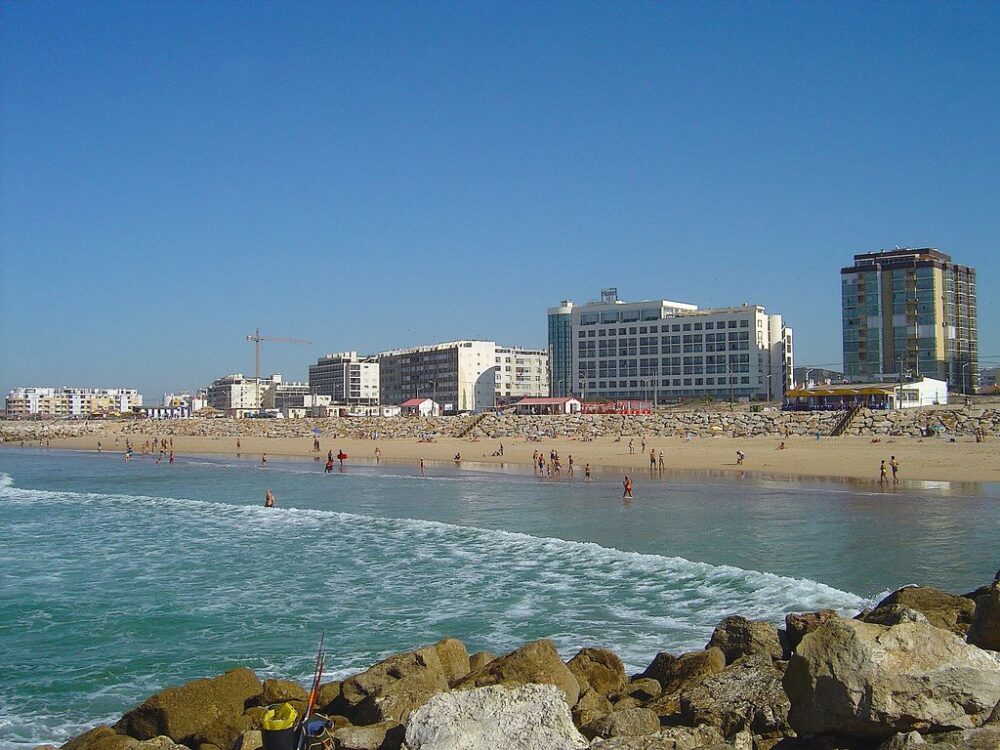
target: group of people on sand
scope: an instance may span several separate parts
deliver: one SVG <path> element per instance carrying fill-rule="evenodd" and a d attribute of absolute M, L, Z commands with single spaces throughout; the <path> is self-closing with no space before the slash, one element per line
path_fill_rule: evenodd
<path fill-rule="evenodd" d="M 550 478 L 554 477 L 559 478 L 562 473 L 562 461 L 558 451 L 553 449 L 549 453 L 549 459 L 546 464 L 544 452 L 534 450 L 532 456 L 533 469 L 537 475 L 544 475 Z M 571 477 L 575 475 L 576 463 L 571 453 L 567 457 L 567 475 Z M 591 481 L 591 467 L 588 462 L 584 468 L 584 481 Z"/>

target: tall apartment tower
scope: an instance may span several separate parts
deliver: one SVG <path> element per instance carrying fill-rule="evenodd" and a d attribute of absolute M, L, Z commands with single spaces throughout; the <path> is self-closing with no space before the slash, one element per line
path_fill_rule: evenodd
<path fill-rule="evenodd" d="M 574 394 L 574 377 L 572 361 L 572 320 L 573 302 L 564 299 L 557 307 L 548 308 L 548 336 L 550 372 L 549 377 L 549 395 L 553 397 L 565 397 Z"/>
<path fill-rule="evenodd" d="M 970 394 L 978 390 L 979 376 L 975 269 L 953 263 L 950 256 L 931 248 L 906 248 L 854 255 L 854 266 L 841 268 L 843 328 L 844 373 L 853 381 L 922 376 L 947 381 L 951 388 Z"/>

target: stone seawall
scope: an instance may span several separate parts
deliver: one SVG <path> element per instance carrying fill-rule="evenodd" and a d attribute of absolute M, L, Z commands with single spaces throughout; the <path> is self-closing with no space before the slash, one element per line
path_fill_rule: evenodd
<path fill-rule="evenodd" d="M 365 439 L 374 436 L 384 439 L 418 439 L 422 437 L 456 437 L 468 431 L 466 437 L 482 439 L 575 439 L 584 441 L 617 436 L 683 437 L 778 437 L 819 434 L 828 436 L 845 412 L 788 412 L 776 410 L 755 412 L 744 408 L 735 410 L 666 410 L 650 415 L 588 415 L 522 416 L 507 414 L 467 415 L 452 417 L 393 417 L 309 419 L 208 419 L 120 421 L 64 420 L 37 422 L 0 422 L 0 436 L 7 442 L 88 436 L 117 430 L 124 434 L 168 436 L 310 438 L 317 427 L 325 437 Z M 1000 434 L 1000 408 L 931 407 L 896 411 L 861 410 L 844 434 L 858 436 L 921 436 L 929 429 L 941 437 L 971 437 L 980 432 L 993 436 Z"/>

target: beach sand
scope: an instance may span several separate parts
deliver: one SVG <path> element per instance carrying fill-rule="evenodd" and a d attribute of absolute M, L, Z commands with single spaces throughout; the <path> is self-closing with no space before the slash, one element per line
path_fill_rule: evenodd
<path fill-rule="evenodd" d="M 427 443 L 411 439 L 358 440 L 320 438 L 321 452 L 314 452 L 312 437 L 278 438 L 242 436 L 240 457 L 259 459 L 265 452 L 270 459 L 326 457 L 327 451 L 348 453 L 346 464 L 374 462 L 374 451 L 378 445 L 383 463 L 417 465 L 422 456 L 428 465 L 455 467 L 453 456 L 460 452 L 465 465 L 530 468 L 533 451 L 543 452 L 548 464 L 550 451 L 558 450 L 562 464 L 562 479 L 567 479 L 568 457 L 572 454 L 575 464 L 574 478 L 582 479 L 584 464 L 591 463 L 595 477 L 620 478 L 621 473 L 649 476 L 649 450 L 664 451 L 665 475 L 679 471 L 744 473 L 757 476 L 833 478 L 878 482 L 880 461 L 894 455 L 900 464 L 899 481 L 1000 482 L 1000 441 L 991 436 L 985 443 L 977 443 L 971 438 L 958 438 L 955 443 L 943 438 L 881 437 L 881 442 L 872 444 L 870 437 L 825 437 L 691 438 L 658 438 L 648 440 L 643 454 L 639 437 L 634 439 L 634 454 L 629 453 L 627 436 L 620 443 L 609 437 L 584 442 L 567 439 L 553 439 L 540 442 L 504 439 L 504 457 L 491 456 L 501 441 L 443 438 Z M 200 454 L 237 455 L 235 437 L 173 436 L 176 454 Z M 76 438 L 52 439 L 51 448 L 96 450 L 99 439 L 105 451 L 124 451 L 124 436 L 111 432 Z M 147 437 L 131 434 L 132 445 L 137 452 Z M 736 450 L 745 452 L 744 465 L 736 465 Z"/>

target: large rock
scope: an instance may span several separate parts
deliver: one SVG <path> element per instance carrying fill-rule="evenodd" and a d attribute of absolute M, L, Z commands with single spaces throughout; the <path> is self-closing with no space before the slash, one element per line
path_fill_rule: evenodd
<path fill-rule="evenodd" d="M 455 689 L 466 689 L 500 684 L 513 686 L 532 684 L 545 684 L 554 685 L 562 691 L 568 704 L 572 707 L 579 698 L 580 686 L 574 675 L 561 660 L 552 640 L 540 640 L 529 643 L 513 652 L 497 658 L 480 669 L 471 673 L 455 685 Z"/>
<path fill-rule="evenodd" d="M 448 690 L 449 682 L 435 647 L 431 646 L 414 651 L 394 655 L 378 663 L 361 673 L 344 680 L 341 685 L 341 697 L 348 706 L 356 706 L 368 697 L 383 694 L 390 684 L 406 678 L 411 678 L 409 685 L 419 681 L 428 686 L 436 686 L 438 691 Z"/>
<path fill-rule="evenodd" d="M 775 626 L 765 621 L 752 621 L 740 616 L 730 616 L 721 621 L 714 631 L 706 648 L 718 647 L 724 654 L 727 664 L 731 664 L 741 658 L 748 656 L 763 656 L 776 660 L 782 659 L 783 652 Z"/>
<path fill-rule="evenodd" d="M 456 682 L 467 675 L 470 671 L 470 658 L 465 645 L 462 641 L 454 638 L 446 638 L 433 645 L 437 653 L 446 678 L 451 683 Z"/>
<path fill-rule="evenodd" d="M 766 654 L 741 659 L 718 673 L 708 676 L 680 692 L 681 711 L 686 723 L 695 725 L 708 724 L 718 727 L 724 735 L 729 736 L 745 728 L 761 736 L 776 736 L 788 733 L 789 700 L 782 684 L 782 674 Z"/>
<path fill-rule="evenodd" d="M 785 673 L 783 684 L 791 702 L 789 721 L 799 735 L 830 734 L 869 738 L 886 738 L 897 732 L 922 731 L 941 731 L 974 727 L 986 719 L 1000 697 L 1000 656 L 963 643 L 956 635 L 925 623 L 902 623 L 891 628 L 847 619 L 830 620 L 803 638 Z"/>
<path fill-rule="evenodd" d="M 581 731 L 589 738 L 599 737 L 606 738 L 625 736 L 639 736 L 655 734 L 660 728 L 659 718 L 655 712 L 647 708 L 636 707 L 622 710 L 617 710 L 596 719 L 584 726 Z"/>
<path fill-rule="evenodd" d="M 145 740 L 141 740 L 118 733 L 106 725 L 100 725 L 68 741 L 62 746 L 62 750 L 189 750 L 185 747 L 164 736 L 159 736 Z"/>
<path fill-rule="evenodd" d="M 566 665 L 576 678 L 579 684 L 581 691 L 585 691 L 588 687 L 607 697 L 616 696 L 621 693 L 626 684 L 627 679 L 623 663 L 617 655 L 607 649 L 585 648 L 579 651 Z"/>
<path fill-rule="evenodd" d="M 214 678 L 196 680 L 179 687 L 169 688 L 149 698 L 139 706 L 126 713 L 114 727 L 117 731 L 139 739 L 151 739 L 161 734 L 183 744 L 191 743 L 201 730 L 222 718 L 241 716 L 246 705 L 260 695 L 263 686 L 254 671 L 241 667 Z"/>
<path fill-rule="evenodd" d="M 643 678 L 650 678 L 655 679 L 663 685 L 666 680 L 667 671 L 672 663 L 677 660 L 677 657 L 666 652 L 661 652 L 656 654 L 653 660 L 647 668 L 641 673 L 635 676 L 636 679 Z"/>
<path fill-rule="evenodd" d="M 1000 651 L 1000 584 L 995 583 L 976 598 L 974 613 L 967 637 L 968 642 L 985 649 Z"/>
<path fill-rule="evenodd" d="M 405 745 L 409 750 L 567 750 L 587 747 L 587 740 L 574 728 L 563 692 L 551 685 L 530 684 L 512 688 L 497 685 L 469 690 L 455 691 L 437 696 L 412 714 L 406 726 Z"/>
<path fill-rule="evenodd" d="M 347 708 L 347 716 L 354 725 L 367 725 L 387 722 L 404 723 L 412 711 L 426 703 L 430 698 L 446 689 L 439 680 L 431 678 L 427 674 L 413 673 L 401 679 L 381 686 L 377 692 L 368 696 L 355 706 Z"/>
<path fill-rule="evenodd" d="M 394 722 L 384 722 L 365 726 L 347 726 L 337 729 L 335 733 L 335 747 L 339 750 L 395 750 L 401 747 L 404 734 L 404 726 Z"/>
<path fill-rule="evenodd" d="M 712 647 L 703 651 L 687 653 L 679 657 L 672 662 L 663 670 L 661 682 L 663 686 L 663 694 L 670 694 L 683 687 L 685 684 L 719 672 L 726 666 L 724 653 L 718 648 Z"/>
<path fill-rule="evenodd" d="M 893 592 L 880 602 L 872 612 L 864 620 L 868 622 L 878 622 L 878 610 L 886 606 L 896 605 L 917 611 L 923 614 L 931 625 L 962 635 L 968 631 L 976 604 L 968 598 L 947 593 L 931 587 L 917 586 L 908 586 Z"/>
<path fill-rule="evenodd" d="M 309 691 L 297 682 L 281 679 L 269 679 L 264 681 L 261 695 L 259 700 L 262 705 L 268 705 L 292 701 L 308 701 Z"/>
<path fill-rule="evenodd" d="M 802 613 L 790 613 L 786 615 L 785 625 L 789 649 L 793 652 L 805 635 L 819 627 L 825 621 L 839 617 L 833 609 L 824 609 L 818 611 Z"/>
<path fill-rule="evenodd" d="M 490 652 L 483 651 L 481 652 L 476 652 L 470 656 L 470 671 L 477 671 L 495 659 L 496 655 Z"/>
<path fill-rule="evenodd" d="M 581 695 L 578 701 L 572 708 L 572 718 L 575 725 L 579 727 L 584 726 L 598 718 L 611 712 L 613 707 L 610 701 L 603 695 L 592 689 L 587 689 Z"/>
<path fill-rule="evenodd" d="M 590 750 L 704 750 L 708 748 L 729 748 L 720 732 L 715 727 L 702 726 L 698 727 L 667 727 L 652 735 L 640 737 L 618 737 L 607 739 L 596 738 L 590 745 Z"/>
<path fill-rule="evenodd" d="M 260 728 L 259 724 L 252 716 L 244 715 L 235 716 L 227 715 L 219 718 L 198 732 L 195 744 L 211 744 L 224 750 L 230 750 L 241 736 L 245 732 Z"/>

